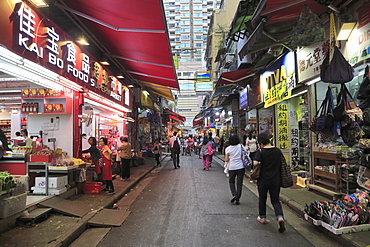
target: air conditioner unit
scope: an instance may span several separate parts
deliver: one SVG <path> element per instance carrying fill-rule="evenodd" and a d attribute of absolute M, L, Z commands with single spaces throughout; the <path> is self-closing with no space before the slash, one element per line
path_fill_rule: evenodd
<path fill-rule="evenodd" d="M 234 62 L 235 54 L 227 53 L 225 57 L 225 64 L 230 64 L 230 65 Z"/>

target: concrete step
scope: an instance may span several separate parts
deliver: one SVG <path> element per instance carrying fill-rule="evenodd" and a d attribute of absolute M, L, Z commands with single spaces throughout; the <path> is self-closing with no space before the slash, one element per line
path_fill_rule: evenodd
<path fill-rule="evenodd" d="M 99 243 L 105 236 L 110 230 L 112 228 L 89 228 L 83 232 L 76 240 L 69 245 L 69 247 L 75 247 L 88 246 L 92 247 L 93 246 L 97 246 Z"/>

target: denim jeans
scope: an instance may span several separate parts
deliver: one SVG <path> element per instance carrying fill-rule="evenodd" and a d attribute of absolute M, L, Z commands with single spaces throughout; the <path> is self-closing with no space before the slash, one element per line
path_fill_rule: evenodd
<path fill-rule="evenodd" d="M 241 168 L 243 169 L 233 170 L 229 170 L 229 184 L 232 195 L 238 200 L 241 198 L 243 182 L 243 180 L 245 172 L 245 168 Z M 235 186 L 235 178 L 236 180 L 236 189 Z"/>

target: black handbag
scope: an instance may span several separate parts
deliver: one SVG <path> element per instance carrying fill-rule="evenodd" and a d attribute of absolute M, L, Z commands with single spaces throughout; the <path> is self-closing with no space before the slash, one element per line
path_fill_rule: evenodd
<path fill-rule="evenodd" d="M 334 50 L 332 59 L 330 63 L 329 62 L 329 52 L 326 56 L 322 64 L 321 69 L 320 76 L 322 81 L 325 82 L 336 84 L 340 84 L 348 82 L 352 80 L 354 76 L 354 71 L 351 65 L 349 64 L 341 53 L 337 46 L 334 46 Z"/>
<path fill-rule="evenodd" d="M 334 124 L 334 118 L 332 109 L 332 105 L 331 90 L 329 86 L 326 93 L 326 96 L 320 107 L 321 111 L 316 121 L 316 131 L 320 132 L 326 129 L 332 130 L 331 129 L 333 128 Z"/>
<path fill-rule="evenodd" d="M 364 77 L 362 82 L 358 90 L 357 99 L 365 99 L 369 97 L 370 95 L 370 80 L 368 75 L 369 73 L 369 66 L 367 65 L 365 69 Z"/>
<path fill-rule="evenodd" d="M 343 83 L 341 86 L 341 89 L 337 97 L 337 105 L 333 110 L 333 112 L 334 120 L 339 122 L 345 120 L 346 118 L 346 111 L 345 113 L 346 107 L 347 89 Z"/>

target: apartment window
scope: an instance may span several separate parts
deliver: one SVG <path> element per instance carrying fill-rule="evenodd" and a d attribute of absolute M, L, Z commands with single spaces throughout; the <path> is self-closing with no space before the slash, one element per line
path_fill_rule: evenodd
<path fill-rule="evenodd" d="M 183 76 L 186 77 L 190 77 L 192 74 L 192 72 L 183 72 Z"/>
<path fill-rule="evenodd" d="M 181 34 L 181 31 L 180 30 L 176 30 L 175 33 L 176 34 Z"/>
<path fill-rule="evenodd" d="M 203 36 L 201 35 L 195 35 L 195 40 L 202 40 Z"/>
<path fill-rule="evenodd" d="M 182 42 L 181 47 L 186 48 L 190 47 L 190 43 L 183 43 Z"/>
<path fill-rule="evenodd" d="M 176 45 L 175 48 L 176 49 L 180 49 L 180 45 Z"/>
<path fill-rule="evenodd" d="M 188 0 L 180 0 L 180 3 L 188 3 Z"/>
<path fill-rule="evenodd" d="M 202 5 L 194 4 L 193 7 L 194 10 L 202 10 Z"/>
<path fill-rule="evenodd" d="M 195 47 L 199 48 L 200 46 L 201 48 L 203 44 L 201 43 L 195 43 Z"/>
<path fill-rule="evenodd" d="M 190 28 L 181 28 L 181 32 L 190 32 Z"/>
<path fill-rule="evenodd" d="M 174 28 L 175 26 L 175 24 L 171 24 L 170 23 L 169 28 Z"/>
<path fill-rule="evenodd" d="M 181 25 L 190 25 L 190 21 L 188 20 L 182 20 L 181 23 Z"/>
<path fill-rule="evenodd" d="M 177 37 L 176 36 L 175 41 L 180 41 L 180 39 L 181 38 Z"/>
<path fill-rule="evenodd" d="M 201 20 L 194 20 L 194 24 L 197 25 L 202 25 L 203 23 L 203 21 Z"/>
<path fill-rule="evenodd" d="M 175 3 L 171 2 L 170 4 L 169 2 L 169 7 L 175 7 Z"/>
<path fill-rule="evenodd" d="M 203 16 L 202 13 L 196 12 L 192 15 L 195 17 L 202 17 Z"/>
<path fill-rule="evenodd" d="M 194 28 L 194 31 L 197 32 L 203 32 L 203 28 Z"/>
<path fill-rule="evenodd" d="M 183 17 L 190 17 L 190 13 L 186 12 L 188 13 L 181 13 L 180 16 Z"/>
<path fill-rule="evenodd" d="M 182 76 L 182 72 L 177 72 L 177 76 L 180 77 Z"/>
<path fill-rule="evenodd" d="M 181 35 L 181 39 L 184 40 L 189 40 L 190 38 L 190 36 L 188 35 Z"/>
<path fill-rule="evenodd" d="M 189 5 L 183 5 L 179 8 L 182 10 L 189 10 Z"/>

